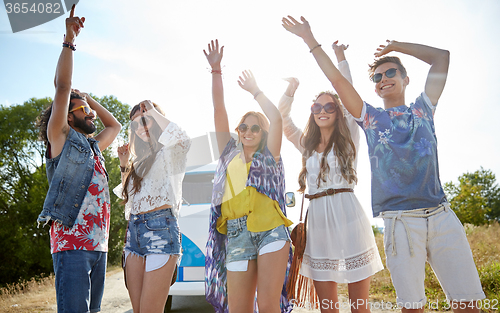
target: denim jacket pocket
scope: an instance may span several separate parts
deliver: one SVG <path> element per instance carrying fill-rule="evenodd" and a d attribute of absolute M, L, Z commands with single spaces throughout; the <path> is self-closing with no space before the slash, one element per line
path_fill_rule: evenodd
<path fill-rule="evenodd" d="M 69 148 L 67 153 L 67 157 L 71 162 L 76 163 L 82 164 L 86 162 L 89 158 L 90 150 L 84 147 L 77 145 L 72 142 Z"/>
<path fill-rule="evenodd" d="M 65 190 L 67 186 L 67 184 L 64 179 L 61 179 L 57 189 L 57 197 L 54 202 L 54 206 L 56 207 L 64 203 L 66 192 Z"/>

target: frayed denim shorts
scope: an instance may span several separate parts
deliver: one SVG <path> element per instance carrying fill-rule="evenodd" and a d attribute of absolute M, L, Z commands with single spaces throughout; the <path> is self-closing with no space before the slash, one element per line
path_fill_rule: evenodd
<path fill-rule="evenodd" d="M 153 254 L 158 254 L 181 255 L 181 242 L 179 225 L 177 219 L 172 213 L 171 209 L 169 208 L 137 215 L 131 214 L 128 225 L 128 229 L 126 237 L 125 252 L 129 252 L 142 257 Z"/>
<path fill-rule="evenodd" d="M 248 216 L 244 216 L 240 218 L 227 221 L 227 231 L 228 243 L 226 249 L 226 262 L 228 263 L 232 262 L 257 259 L 257 255 L 262 254 L 260 250 L 267 250 L 266 246 L 270 247 L 275 245 L 268 246 L 276 242 L 283 241 L 282 248 L 287 241 L 290 241 L 289 235 L 284 225 L 281 225 L 268 231 L 258 232 L 254 232 L 248 231 L 246 221 Z M 267 253 L 276 251 L 280 249 L 271 248 Z"/>

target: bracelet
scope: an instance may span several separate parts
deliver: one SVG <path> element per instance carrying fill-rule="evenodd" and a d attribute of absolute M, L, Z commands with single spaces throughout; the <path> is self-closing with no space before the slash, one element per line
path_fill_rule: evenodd
<path fill-rule="evenodd" d="M 127 171 L 127 168 L 124 166 L 120 166 L 120 171 L 123 173 Z"/>
<path fill-rule="evenodd" d="M 312 51 L 319 47 L 321 47 L 321 44 L 318 44 L 315 46 L 311 49 L 310 48 L 310 53 L 314 52 Z"/>
<path fill-rule="evenodd" d="M 262 92 L 260 89 L 258 92 L 257 92 L 253 95 L 255 100 L 256 100 L 257 96 L 258 96 L 263 93 Z"/>
<path fill-rule="evenodd" d="M 62 46 L 68 48 L 69 48 L 74 51 L 76 51 L 76 45 L 74 45 L 71 43 L 67 42 L 63 42 Z"/>
<path fill-rule="evenodd" d="M 222 75 L 222 71 L 220 70 L 213 70 L 212 68 L 211 73 L 214 74 L 218 74 Z"/>

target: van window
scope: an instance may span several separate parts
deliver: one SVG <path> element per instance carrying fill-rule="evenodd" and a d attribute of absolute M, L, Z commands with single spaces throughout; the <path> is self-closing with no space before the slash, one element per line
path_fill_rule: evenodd
<path fill-rule="evenodd" d="M 204 173 L 190 174 L 186 173 L 183 181 L 182 190 L 182 197 L 190 204 L 196 204 L 211 203 L 214 174 L 212 171 L 211 173 Z M 184 201 L 183 204 L 187 204 Z"/>

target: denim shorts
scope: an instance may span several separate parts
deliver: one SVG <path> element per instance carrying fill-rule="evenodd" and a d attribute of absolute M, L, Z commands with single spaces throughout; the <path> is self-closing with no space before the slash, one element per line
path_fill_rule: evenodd
<path fill-rule="evenodd" d="M 128 225 L 127 238 L 124 250 L 142 257 L 153 254 L 164 254 L 181 255 L 180 231 L 177 219 L 172 213 L 171 209 L 169 208 L 137 215 L 131 214 Z"/>
<path fill-rule="evenodd" d="M 228 243 L 226 249 L 226 261 L 227 263 L 239 261 L 257 259 L 260 250 L 268 244 L 278 241 L 290 241 L 289 235 L 284 225 L 281 225 L 268 231 L 258 232 L 252 232 L 247 230 L 247 215 L 240 218 L 227 221 L 227 231 Z"/>

